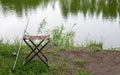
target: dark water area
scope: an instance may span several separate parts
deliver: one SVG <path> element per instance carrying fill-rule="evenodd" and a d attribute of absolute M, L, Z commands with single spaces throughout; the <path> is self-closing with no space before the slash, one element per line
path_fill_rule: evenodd
<path fill-rule="evenodd" d="M 39 24 L 45 17 L 47 21 L 47 25 L 46 28 L 51 29 L 52 29 L 56 26 L 58 26 L 62 24 L 64 25 L 66 29 L 65 31 L 69 31 L 75 23 L 76 25 L 73 29 L 75 32 L 75 43 L 80 44 L 86 42 L 86 40 L 90 39 L 98 41 L 98 42 L 102 40 L 104 44 L 104 48 L 116 48 L 120 47 L 120 4 L 120 0 L 0 0 L 0 34 L 1 38 L 3 38 L 11 40 L 15 39 L 16 37 L 21 38 L 26 25 L 26 23 L 28 20 L 29 15 L 31 15 L 30 18 L 29 27 L 28 25 L 27 31 L 31 33 L 29 34 L 36 34 Z"/>

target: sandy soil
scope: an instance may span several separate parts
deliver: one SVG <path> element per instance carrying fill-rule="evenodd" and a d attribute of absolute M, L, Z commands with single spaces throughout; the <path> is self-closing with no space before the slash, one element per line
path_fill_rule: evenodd
<path fill-rule="evenodd" d="M 59 57 L 64 58 L 69 60 L 69 61 L 69 65 L 73 67 L 72 69 L 68 71 L 69 72 L 65 74 L 68 75 L 73 75 L 72 72 L 73 68 L 75 70 L 76 67 L 79 67 L 74 65 L 71 63 L 70 62 L 71 61 L 76 59 L 81 60 L 89 60 L 90 62 L 84 65 L 84 68 L 91 72 L 92 74 L 93 75 L 120 75 L 120 52 L 114 52 L 109 50 L 105 51 L 93 52 L 84 51 L 84 49 L 82 48 L 77 50 L 71 51 L 62 50 L 57 54 L 56 58 L 59 59 L 61 58 Z"/>

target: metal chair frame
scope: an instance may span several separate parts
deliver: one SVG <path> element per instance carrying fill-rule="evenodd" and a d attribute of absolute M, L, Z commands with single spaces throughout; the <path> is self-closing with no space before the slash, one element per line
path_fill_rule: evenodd
<path fill-rule="evenodd" d="M 28 64 L 36 55 L 46 66 L 49 67 L 49 61 L 48 61 L 48 58 L 42 52 L 43 48 L 45 48 L 45 46 L 50 42 L 49 34 L 48 36 L 29 36 L 29 35 L 26 35 L 23 38 L 24 41 L 31 50 L 31 52 L 25 58 L 24 62 L 23 62 L 24 65 Z M 34 43 L 33 40 L 40 40 L 40 42 L 37 44 Z M 40 46 L 44 41 L 47 40 L 47 42 L 46 41 L 44 45 L 43 44 L 41 48 L 38 47 Z M 30 58 L 29 57 L 32 55 L 32 57 Z M 33 48 L 32 45 L 35 47 Z M 34 55 L 31 54 L 34 53 Z M 32 45 L 29 44 L 31 43 Z M 41 54 L 39 55 L 39 54 Z M 42 55 L 40 56 L 40 55 Z M 41 57 L 41 56 L 43 56 Z M 28 40 L 28 41 L 27 41 Z M 37 50 L 37 51 L 36 50 Z M 29 58 L 29 59 L 28 58 Z"/>

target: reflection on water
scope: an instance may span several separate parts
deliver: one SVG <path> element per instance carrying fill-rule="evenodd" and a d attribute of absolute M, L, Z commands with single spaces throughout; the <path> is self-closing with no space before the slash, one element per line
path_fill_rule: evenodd
<path fill-rule="evenodd" d="M 6 15 L 8 12 L 12 12 L 14 11 L 17 15 L 22 16 L 23 14 L 27 14 L 28 11 L 32 9 L 32 10 L 36 10 L 37 7 L 41 6 L 43 8 L 47 7 L 48 3 L 56 3 L 56 1 L 59 1 L 60 7 L 62 14 L 65 18 L 68 16 L 70 15 L 68 14 L 79 15 L 77 14 L 82 13 L 85 17 L 88 13 L 91 16 L 95 16 L 93 15 L 100 16 L 98 15 L 102 14 L 103 18 L 108 19 L 114 19 L 118 16 L 120 16 L 120 0 L 0 0 L 0 5 L 2 6 L 2 10 Z"/>
<path fill-rule="evenodd" d="M 79 15 L 77 14 L 82 13 L 85 17 L 88 13 L 91 16 L 95 16 L 93 15 L 100 16 L 98 15 L 102 14 L 103 18 L 108 19 L 114 19 L 118 16 L 120 16 L 120 0 L 0 0 L 0 4 L 2 5 L 2 9 L 5 14 L 7 14 L 7 12 L 10 12 L 15 11 L 16 14 L 20 16 L 24 14 L 28 15 L 27 14 L 27 12 L 32 9 L 33 10 L 34 10 L 39 6 L 41 6 L 43 8 L 47 7 L 48 3 L 56 3 L 56 1 L 59 1 L 61 10 L 64 17 L 66 17 L 70 15 L 68 14 Z"/>
<path fill-rule="evenodd" d="M 0 3 L 2 7 L 2 10 L 6 16 L 8 12 L 14 12 L 19 16 L 21 16 L 25 14 L 27 15 L 28 11 L 33 10 L 35 11 L 38 6 L 41 5 L 42 8 L 47 7 L 47 6 L 49 2 L 49 0 L 0 0 Z"/>
<path fill-rule="evenodd" d="M 64 23 L 67 30 L 69 30 L 69 27 L 73 27 L 71 26 L 75 23 L 77 24 L 74 30 L 76 33 L 75 41 L 81 42 L 85 41 L 85 40 L 89 35 L 90 34 L 92 38 L 96 40 L 96 39 L 99 40 L 98 38 L 102 37 L 103 37 L 104 41 L 104 46 L 107 47 L 120 47 L 120 39 L 119 41 L 120 35 L 119 36 L 120 32 L 120 0 L 0 0 L 0 36 L 3 36 L 12 38 L 18 36 L 22 33 L 24 29 L 30 13 L 32 14 L 30 21 L 30 25 L 28 29 L 30 29 L 31 32 L 35 33 L 35 30 L 37 30 L 39 24 L 42 19 L 45 18 L 47 19 L 48 25 L 47 27 L 51 29 L 55 27 L 54 26 Z M 96 36 L 98 37 L 97 39 Z"/>
<path fill-rule="evenodd" d="M 83 16 L 86 16 L 88 14 L 92 16 L 94 16 L 94 14 L 97 16 L 101 14 L 102 14 L 103 18 L 109 19 L 109 18 L 113 19 L 117 17 L 118 16 L 120 16 L 120 0 L 60 0 L 60 3 L 63 15 L 66 17 L 67 17 L 69 13 L 71 13 L 75 15 L 77 15 L 79 12 L 85 15 Z"/>

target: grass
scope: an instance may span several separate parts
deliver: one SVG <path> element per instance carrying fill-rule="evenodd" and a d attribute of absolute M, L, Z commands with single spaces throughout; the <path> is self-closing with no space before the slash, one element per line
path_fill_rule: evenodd
<path fill-rule="evenodd" d="M 73 25 L 69 32 L 64 32 L 65 28 L 64 25 L 62 25 L 54 27 L 54 29 L 50 30 L 51 29 L 46 29 L 45 25 L 46 27 L 46 23 L 47 25 L 46 19 L 43 19 L 41 23 L 40 23 L 37 31 L 37 35 L 42 34 L 42 35 L 49 34 L 52 36 L 51 39 L 51 44 L 57 46 L 58 46 L 65 49 L 67 48 L 68 49 L 69 48 L 70 49 L 75 47 L 74 42 L 75 32 L 73 30 L 73 26 L 74 28 L 75 24 Z"/>
<path fill-rule="evenodd" d="M 90 72 L 82 68 L 78 69 L 78 70 L 75 75 L 92 75 Z"/>
<path fill-rule="evenodd" d="M 16 70 L 13 74 L 11 71 L 14 61 L 15 58 L 12 54 L 12 52 L 14 52 L 16 48 L 15 49 L 15 45 L 1 44 L 0 47 L 0 67 L 1 65 L 0 71 L 0 75 L 41 75 L 39 74 L 43 75 L 47 75 L 50 74 L 49 71 L 50 73 L 49 69 L 38 60 L 34 60 L 29 63 L 27 64 L 29 65 L 23 66 L 21 61 L 23 61 L 23 57 L 25 57 L 25 55 L 24 53 L 23 55 L 24 51 L 23 52 L 24 48 L 22 48 L 23 50 L 21 52 L 20 57 L 17 64 L 16 69 Z"/>
<path fill-rule="evenodd" d="M 39 63 L 41 62 L 37 60 L 33 60 L 30 64 L 26 66 L 22 66 L 22 62 L 20 61 L 23 61 L 23 56 L 24 58 L 25 54 L 24 55 L 26 47 L 24 46 L 22 46 L 22 49 L 24 50 L 21 50 L 20 57 L 18 61 L 15 73 L 12 73 L 11 71 L 15 58 L 16 57 L 12 55 L 12 53 L 17 51 L 18 49 L 18 45 L 17 44 L 13 44 L 5 43 L 1 42 L 0 45 L 0 67 L 1 65 L 0 71 L 0 75 L 29 75 L 27 74 L 35 75 L 39 75 L 39 74 L 47 71 L 48 70 L 44 65 L 40 65 L 43 63 Z"/>
<path fill-rule="evenodd" d="M 120 52 L 120 48 L 111 48 L 112 51 L 116 52 Z"/>
<path fill-rule="evenodd" d="M 53 36 L 52 41 L 55 41 L 55 44 L 59 45 L 57 46 L 50 46 L 50 48 L 45 48 L 48 50 L 44 52 L 46 53 L 50 61 L 50 68 L 47 68 L 40 60 L 36 58 L 34 59 L 29 63 L 25 66 L 23 66 L 23 60 L 27 54 L 29 48 L 25 45 L 22 45 L 22 46 L 19 59 L 17 63 L 16 68 L 14 74 L 11 70 L 14 63 L 15 58 L 16 57 L 12 55 L 13 52 L 17 52 L 17 51 L 19 47 L 20 41 L 17 39 L 15 39 L 13 43 L 9 43 L 9 41 L 8 41 L 4 43 L 2 38 L 0 41 L 0 75 L 67 75 L 68 72 L 72 72 L 72 75 L 91 75 L 91 73 L 86 69 L 85 69 L 84 65 L 89 63 L 91 61 L 87 60 L 78 59 L 80 60 L 76 59 L 78 58 L 72 60 L 65 58 L 59 55 L 60 50 L 64 50 L 68 49 L 69 50 L 73 48 L 74 48 L 73 37 L 74 39 L 74 34 L 71 30 L 71 32 L 63 33 L 63 29 L 64 29 L 61 25 L 61 28 L 57 27 L 54 31 L 53 29 Z M 98 42 L 90 40 L 91 41 L 87 41 L 86 46 L 90 48 L 90 51 L 94 52 L 97 51 L 101 51 L 102 49 L 103 44 L 102 42 Z M 118 49 L 114 48 L 113 51 L 120 51 L 120 49 Z M 77 65 L 77 67 L 73 66 L 76 65 Z M 64 43 L 63 41 L 64 39 Z M 72 66 L 71 64 L 72 62 Z M 58 33 L 60 34 L 57 34 Z M 62 38 L 59 38 L 60 37 Z"/>
<path fill-rule="evenodd" d="M 87 42 L 86 46 L 89 47 L 94 47 L 94 46 L 98 47 L 102 49 L 103 43 L 102 42 L 98 42 L 91 40 Z"/>
<path fill-rule="evenodd" d="M 60 47 L 63 48 L 72 48 L 76 45 L 74 45 L 74 39 L 73 41 L 75 34 L 71 29 L 69 32 L 65 32 L 64 34 L 64 29 L 65 29 L 63 25 L 60 26 L 58 26 L 53 29 L 51 33 L 52 35 L 52 41 L 55 45 Z"/>
<path fill-rule="evenodd" d="M 89 60 L 74 60 L 73 62 L 80 66 L 81 67 L 82 67 L 86 64 L 89 63 Z"/>
<path fill-rule="evenodd" d="M 65 28 L 64 25 L 62 25 L 54 27 L 54 29 L 50 30 L 45 28 L 45 27 L 47 23 L 45 19 L 43 19 L 43 20 L 40 24 L 38 28 L 37 35 L 42 34 L 51 34 L 52 38 L 51 39 L 51 44 L 55 45 L 56 46 L 60 46 L 58 47 L 62 49 L 66 49 L 69 50 L 67 49 L 71 50 L 72 48 L 72 50 L 76 47 L 74 42 L 75 32 L 74 33 L 73 29 L 76 24 L 73 25 L 69 32 L 64 32 Z M 98 42 L 94 40 L 87 40 L 87 43 L 86 41 L 85 46 L 90 48 L 92 52 L 93 51 L 94 53 L 94 51 L 98 51 L 102 50 L 103 46 L 103 42 L 102 41 Z"/>
<path fill-rule="evenodd" d="M 46 51 L 47 54 L 50 59 L 50 68 L 48 68 L 41 62 L 37 59 L 37 58 L 33 60 L 25 66 L 22 65 L 22 62 L 26 55 L 27 55 L 28 51 L 29 48 L 25 45 L 22 45 L 22 46 L 19 59 L 16 68 L 16 70 L 13 74 L 11 71 L 15 58 L 16 57 L 12 55 L 13 52 L 17 52 L 17 51 L 19 47 L 20 41 L 17 39 L 15 39 L 13 43 L 9 43 L 9 41 L 8 41 L 4 43 L 3 40 L 4 39 L 0 39 L 0 71 L 0 75 L 66 75 L 66 72 L 72 69 L 72 64 L 70 67 L 70 62 L 75 64 L 79 67 L 76 68 L 76 70 L 73 75 L 91 75 L 91 73 L 84 68 L 84 65 L 90 62 L 88 61 L 90 60 L 75 60 L 71 61 L 62 57 L 56 58 L 57 55 L 58 57 L 58 52 L 61 50 L 73 50 L 75 47 L 73 39 L 74 39 L 75 34 L 72 30 L 72 29 L 68 32 L 64 33 L 64 29 L 65 29 L 63 25 L 59 26 L 61 27 L 58 26 L 54 28 L 51 32 L 52 38 L 51 44 L 54 44 L 54 48 L 53 45 L 49 49 L 51 50 Z M 102 42 L 98 42 L 90 40 L 86 43 L 86 47 L 88 47 L 92 50 L 90 51 L 98 51 L 102 50 L 103 43 Z M 44 19 L 41 24 L 40 22 L 40 26 L 38 30 L 37 35 L 42 34 L 45 32 L 45 28 L 44 27 L 46 23 L 46 22 Z"/>
<path fill-rule="evenodd" d="M 70 67 L 68 63 L 69 63 L 68 59 L 67 59 L 60 57 L 59 59 L 56 57 L 58 52 L 60 48 L 59 47 L 49 48 L 51 50 L 46 51 L 46 52 L 48 55 L 50 59 L 50 68 L 48 68 L 40 61 L 38 61 L 40 60 L 36 58 L 34 59 L 29 63 L 25 66 L 23 66 L 23 62 L 22 62 L 25 57 L 27 54 L 26 52 L 28 51 L 28 47 L 26 45 L 22 45 L 22 46 L 21 50 L 22 49 L 20 53 L 20 56 L 17 63 L 16 68 L 14 73 L 12 72 L 11 71 L 15 58 L 16 57 L 12 55 L 12 53 L 17 51 L 19 46 L 19 41 L 14 41 L 16 42 L 9 44 L 11 43 L 6 42 L 8 43 L 3 43 L 1 40 L 0 45 L 0 68 L 1 66 L 0 71 L 0 75 L 67 75 L 65 74 L 69 69 L 70 71 Z M 83 70 L 80 71 L 79 69 L 74 75 L 79 75 Z M 83 64 L 88 61 L 82 61 L 79 63 L 83 63 Z M 78 63 L 80 62 L 76 60 L 75 62 Z M 55 50 L 58 49 L 58 51 L 52 51 Z M 84 73 L 83 75 L 85 75 Z"/>
<path fill-rule="evenodd" d="M 57 64 L 55 63 L 51 64 L 50 68 L 48 68 L 41 62 L 37 59 L 32 60 L 28 65 L 24 66 L 23 66 L 21 61 L 23 61 L 23 60 L 27 54 L 28 47 L 26 45 L 22 45 L 21 51 L 19 57 L 20 55 L 16 68 L 16 70 L 13 74 L 11 71 L 13 65 L 15 60 L 15 56 L 13 55 L 12 54 L 12 53 L 17 52 L 17 51 L 19 47 L 20 41 L 17 39 L 15 39 L 13 43 L 8 42 L 10 41 L 5 42 L 4 43 L 2 38 L 0 41 L 0 66 L 3 68 L 0 68 L 0 75 L 64 75 L 64 71 L 66 71 L 67 67 L 65 63 L 65 61 L 58 64 L 57 62 Z M 51 54 L 52 53 L 51 57 L 53 57 L 53 55 L 56 55 L 59 50 L 69 48 L 73 48 L 74 46 L 73 37 L 74 39 L 74 32 L 70 31 L 70 32 L 63 33 L 64 27 L 62 24 L 60 27 L 54 27 L 56 28 L 52 30 L 52 33 L 51 31 L 53 38 L 52 36 L 52 41 L 50 42 L 53 42 L 58 45 L 54 48 L 58 50 L 57 51 L 53 51 L 53 50 L 47 52 Z M 40 27 L 38 28 L 37 35 L 41 34 L 45 34 L 46 30 L 45 28 L 46 22 L 44 19 L 41 24 L 40 22 Z M 49 59 L 53 61 L 59 60 L 58 61 L 60 60 L 57 59 Z"/>
<path fill-rule="evenodd" d="M 17 52 L 19 45 L 19 41 L 16 40 L 14 43 L 10 44 L 9 42 L 3 43 L 2 39 L 0 42 L 0 68 L 1 66 L 0 71 L 0 75 L 53 75 L 54 73 L 53 71 L 58 68 L 56 68 L 57 66 L 60 70 L 64 69 L 64 66 L 65 65 L 61 64 L 58 66 L 54 64 L 51 65 L 50 68 L 48 68 L 41 62 L 37 59 L 34 60 L 29 63 L 27 64 L 29 65 L 23 66 L 21 61 L 23 61 L 24 56 L 25 58 L 26 52 L 28 49 L 29 48 L 25 45 L 22 45 L 20 56 L 16 67 L 16 70 L 13 74 L 11 71 L 15 58 L 16 57 L 12 55 L 13 52 Z M 57 73 L 56 73 L 57 75 L 59 74 Z"/>
<path fill-rule="evenodd" d="M 91 53 L 92 52 L 101 51 L 103 48 L 103 42 L 101 41 L 98 42 L 94 40 L 87 40 L 87 42 L 85 44 L 86 47 L 90 48 Z"/>
<path fill-rule="evenodd" d="M 12 55 L 12 53 L 17 51 L 19 46 L 19 41 L 16 40 L 15 42 L 10 44 L 9 42 L 3 43 L 3 41 L 0 42 L 0 75 L 67 75 L 65 74 L 69 72 L 70 71 L 74 71 L 72 72 L 73 74 L 71 75 L 91 75 L 91 73 L 87 70 L 84 68 L 84 65 L 90 62 L 89 60 L 82 60 L 74 59 L 72 60 L 59 56 L 59 51 L 62 49 L 57 46 L 53 47 L 52 45 L 49 49 L 49 51 L 48 48 L 47 48 L 43 51 L 45 51 L 45 54 L 47 54 L 48 59 L 49 57 L 50 63 L 50 68 L 48 68 L 44 65 L 42 65 L 44 64 L 37 59 L 37 58 L 33 60 L 25 66 L 22 65 L 23 62 L 22 62 L 24 58 L 27 54 L 26 52 L 29 51 L 27 46 L 26 45 L 22 45 L 22 46 L 19 59 L 17 64 L 16 66 L 16 70 L 13 74 L 11 71 L 15 58 L 16 57 Z M 73 68 L 73 64 L 78 66 L 75 68 Z M 47 49 L 47 50 L 46 52 L 45 50 Z M 72 62 L 72 66 L 71 64 Z"/>
<path fill-rule="evenodd" d="M 87 70 L 84 68 L 84 65 L 90 62 L 89 60 L 82 60 L 74 59 L 76 60 L 72 61 L 80 67 L 78 68 L 75 75 L 91 75 L 91 73 Z"/>

